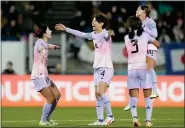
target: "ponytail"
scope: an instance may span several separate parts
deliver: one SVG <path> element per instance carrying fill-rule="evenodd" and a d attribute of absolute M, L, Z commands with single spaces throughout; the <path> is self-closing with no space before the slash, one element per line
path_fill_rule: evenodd
<path fill-rule="evenodd" d="M 134 30 L 129 30 L 128 34 L 129 38 L 129 39 L 133 39 L 136 34 L 138 35 L 136 36 L 141 36 L 143 32 L 143 30 L 142 25 L 141 27 L 137 29 L 137 33 L 135 34 Z"/>
<path fill-rule="evenodd" d="M 134 30 L 129 30 L 128 34 L 129 38 L 129 39 L 133 39 L 135 35 Z"/>
<path fill-rule="evenodd" d="M 128 17 L 127 22 L 129 28 L 129 32 L 128 33 L 129 39 L 133 39 L 135 35 L 140 36 L 141 36 L 143 31 L 142 24 L 141 20 L 137 17 L 133 16 L 129 16 L 131 17 Z"/>
<path fill-rule="evenodd" d="M 144 27 L 140 26 L 137 31 L 137 36 L 141 36 L 143 32 L 143 28 Z"/>

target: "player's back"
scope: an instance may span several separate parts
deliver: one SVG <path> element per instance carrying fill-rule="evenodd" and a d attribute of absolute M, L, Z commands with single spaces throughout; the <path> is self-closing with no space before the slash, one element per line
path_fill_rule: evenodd
<path fill-rule="evenodd" d="M 129 37 L 127 34 L 125 37 L 125 43 L 128 53 L 128 70 L 137 69 L 146 69 L 146 60 L 147 50 L 148 42 L 152 40 L 148 33 L 143 32 L 141 36 L 139 36 L 135 35 L 133 39 L 129 39 Z"/>

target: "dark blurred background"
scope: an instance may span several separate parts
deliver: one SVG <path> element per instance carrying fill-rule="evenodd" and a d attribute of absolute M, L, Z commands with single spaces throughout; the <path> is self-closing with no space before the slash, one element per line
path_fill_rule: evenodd
<path fill-rule="evenodd" d="M 53 31 L 55 42 L 60 40 L 56 36 L 61 33 L 55 31 L 53 27 L 57 23 L 62 23 L 67 26 L 85 32 L 92 32 L 91 22 L 94 15 L 100 11 L 106 14 L 109 19 L 108 28 L 114 29 L 116 36 L 112 38 L 116 48 L 117 47 L 122 44 L 124 44 L 124 37 L 127 33 L 127 29 L 126 20 L 128 16 L 135 15 L 138 6 L 142 4 L 147 4 L 151 7 L 152 11 L 150 16 L 156 21 L 158 31 L 158 35 L 157 39 L 162 45 L 161 51 L 159 55 L 164 57 L 159 59 L 158 60 L 158 64 L 156 69 L 158 74 L 166 74 L 169 67 L 170 66 L 165 64 L 168 63 L 166 58 L 165 49 L 167 47 L 179 47 L 183 48 L 182 44 L 184 44 L 184 2 L 156 1 L 149 2 L 137 1 L 128 1 L 130 2 L 122 1 L 117 2 L 107 1 L 95 1 L 91 2 L 83 1 L 75 1 L 77 2 L 69 1 L 20 1 L 22 2 L 16 1 L 17 2 L 9 1 L 1 1 L 1 41 L 5 42 L 10 41 L 24 41 L 27 45 L 25 49 L 28 51 L 29 47 L 29 34 L 33 32 L 38 29 L 38 25 L 46 24 L 50 26 Z M 85 53 L 81 47 L 85 44 L 93 52 L 93 45 L 86 41 L 67 34 L 67 39 L 68 45 L 66 47 L 67 51 L 67 68 L 65 73 L 92 73 L 92 64 L 91 60 L 82 59 L 82 54 L 80 57 L 80 52 Z M 57 54 L 50 54 L 51 61 L 49 63 L 49 69 L 50 73 L 60 74 L 61 73 L 60 52 Z M 126 62 L 114 62 L 116 74 L 126 74 L 127 66 Z M 28 66 L 29 60 L 29 56 L 26 51 L 25 63 L 24 73 L 30 73 L 30 67 Z M 181 62 L 184 63 L 184 54 L 181 58 Z M 126 58 L 124 54 L 124 48 L 122 53 L 116 53 L 122 55 Z M 5 66 L 8 62 L 7 61 L 3 63 Z M 12 61 L 10 57 L 9 61 Z M 169 45 L 173 44 L 173 46 Z"/>

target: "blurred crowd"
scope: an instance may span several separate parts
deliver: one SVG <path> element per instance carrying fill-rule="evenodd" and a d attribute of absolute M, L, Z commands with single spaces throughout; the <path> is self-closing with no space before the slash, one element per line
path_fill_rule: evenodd
<path fill-rule="evenodd" d="M 156 1 L 149 2 L 133 1 L 122 1 L 117 2 L 111 1 L 78 1 L 74 2 L 73 18 L 69 24 L 71 28 L 86 32 L 91 32 L 92 30 L 91 22 L 95 14 L 102 12 L 106 14 L 108 19 L 108 25 L 107 29 L 113 29 L 116 35 L 113 39 L 114 42 L 118 42 L 123 43 L 123 39 L 127 32 L 127 27 L 126 20 L 128 16 L 134 15 L 139 5 L 144 4 L 148 4 L 152 10 L 150 16 L 156 21 L 158 32 L 158 36 L 157 40 L 161 43 L 184 43 L 184 2 L 172 2 L 162 1 L 164 2 Z M 45 17 L 50 10 L 57 4 L 52 4 L 52 1 L 45 1 L 47 2 L 39 1 L 1 1 L 1 41 L 15 41 L 24 40 L 28 41 L 28 35 L 32 32 L 38 30 L 38 24 L 44 24 L 46 19 Z M 76 61 L 78 59 L 78 54 L 82 45 L 86 41 L 82 39 L 74 36 L 69 36 L 68 40 L 69 47 L 67 51 L 72 54 Z M 5 74 L 14 74 L 17 72 L 13 68 L 13 64 L 10 60 L 7 64 L 7 68 L 2 72 Z M 50 74 L 61 74 L 61 64 L 56 64 L 48 70 Z M 87 47 L 91 48 L 91 45 Z M 60 2 L 65 2 L 63 1 L 57 1 Z M 59 21 L 55 21 L 58 23 Z"/>
<path fill-rule="evenodd" d="M 174 42 L 184 42 L 184 16 L 183 12 L 184 6 L 181 2 L 140 2 L 130 1 L 128 2 L 124 1 L 120 2 L 104 1 L 95 1 L 89 2 L 79 1 L 75 3 L 76 10 L 74 12 L 74 18 L 71 23 L 71 28 L 78 29 L 82 31 L 88 32 L 92 31 L 91 22 L 94 15 L 100 11 L 106 14 L 109 20 L 108 24 L 108 28 L 114 29 L 116 36 L 112 39 L 116 42 L 122 42 L 123 38 L 126 34 L 127 30 L 127 26 L 126 21 L 127 17 L 131 15 L 135 15 L 135 11 L 140 4 L 148 4 L 151 8 L 152 12 L 151 13 L 151 17 L 155 20 L 157 24 L 158 34 L 158 41 L 167 43 Z M 47 11 L 52 5 L 50 1 L 45 2 L 39 1 L 27 1 L 15 2 L 5 1 L 1 3 L 1 40 L 14 40 L 12 41 L 20 40 L 23 36 L 23 38 L 27 38 L 29 33 L 32 32 L 38 28 L 36 24 L 44 20 L 44 15 Z"/>
<path fill-rule="evenodd" d="M 34 29 L 38 29 L 38 27 L 36 24 L 43 19 L 43 13 L 48 9 L 50 4 L 48 4 L 48 2 L 33 1 L 27 2 L 29 1 L 17 1 L 19 2 L 11 1 L 1 1 L 1 40 L 6 41 L 6 40 L 17 41 L 22 39 L 20 38 L 27 38 L 30 32 L 33 32 Z"/>
<path fill-rule="evenodd" d="M 91 26 L 91 21 L 94 15 L 100 11 L 106 14 L 109 20 L 108 28 L 110 28 L 114 30 L 116 35 L 113 39 L 115 41 L 119 42 L 119 41 L 123 42 L 123 37 L 126 35 L 127 31 L 127 27 L 126 20 L 128 16 L 135 15 L 138 6 L 142 4 L 146 4 L 149 5 L 152 11 L 150 17 L 151 17 L 156 21 L 158 32 L 158 38 L 159 42 L 163 42 L 167 43 L 174 42 L 184 42 L 184 16 L 183 12 L 184 6 L 182 2 L 150 2 L 137 2 L 133 1 L 125 2 L 127 1 L 122 2 L 98 1 L 88 2 L 76 2 L 76 7 L 77 9 L 74 20 L 73 19 L 72 26 L 73 28 L 88 32 L 92 31 Z"/>

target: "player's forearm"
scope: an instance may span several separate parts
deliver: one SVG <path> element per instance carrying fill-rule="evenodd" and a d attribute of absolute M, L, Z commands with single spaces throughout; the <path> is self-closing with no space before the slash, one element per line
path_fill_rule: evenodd
<path fill-rule="evenodd" d="M 50 44 L 49 43 L 48 49 L 53 50 L 51 49 L 55 49 L 56 45 Z"/>
<path fill-rule="evenodd" d="M 153 29 L 151 30 L 147 28 L 144 28 L 145 33 L 146 32 L 151 36 L 155 38 L 157 38 L 158 34 L 157 29 Z"/>
<path fill-rule="evenodd" d="M 55 49 L 53 50 L 60 49 L 60 46 L 51 44 L 49 44 L 48 49 L 50 50 L 52 50 Z"/>
<path fill-rule="evenodd" d="M 74 35 L 79 37 L 84 38 L 91 40 L 92 38 L 90 34 L 88 33 L 80 32 L 80 31 L 69 28 L 66 28 L 66 32 L 67 32 Z"/>
<path fill-rule="evenodd" d="M 152 40 L 152 44 L 156 47 L 159 48 L 160 46 L 160 44 L 155 38 L 153 42 Z"/>

